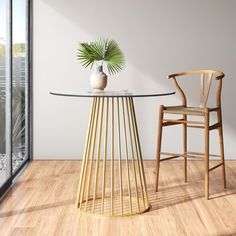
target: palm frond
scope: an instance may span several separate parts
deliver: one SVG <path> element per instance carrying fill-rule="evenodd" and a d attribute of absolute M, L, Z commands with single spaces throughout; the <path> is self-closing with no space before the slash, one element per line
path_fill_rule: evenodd
<path fill-rule="evenodd" d="M 91 50 L 96 61 L 98 61 L 103 60 L 104 56 L 105 50 L 104 44 L 102 40 L 98 40 L 90 44 Z"/>
<path fill-rule="evenodd" d="M 110 40 L 109 42 L 108 40 L 106 51 L 104 58 L 104 61 L 106 61 L 109 73 L 112 74 L 114 74 L 122 70 L 123 67 L 125 63 L 124 56 L 121 50 L 118 45 L 114 40 Z"/>
<path fill-rule="evenodd" d="M 93 50 L 92 52 L 91 47 L 88 43 L 80 43 L 80 46 L 77 52 L 77 54 L 78 52 L 77 57 L 80 62 L 81 60 L 82 66 L 88 67 L 90 65 L 92 66 L 94 62 L 95 58 L 93 54 Z"/>
<path fill-rule="evenodd" d="M 124 56 L 116 41 L 107 39 L 102 39 L 102 38 L 90 43 L 80 43 L 77 52 L 77 56 L 78 60 L 82 63 L 82 66 L 87 67 L 90 65 L 93 66 L 94 62 L 98 61 L 102 61 L 106 62 L 109 74 L 114 74 L 122 70 L 125 64 L 125 61 Z"/>

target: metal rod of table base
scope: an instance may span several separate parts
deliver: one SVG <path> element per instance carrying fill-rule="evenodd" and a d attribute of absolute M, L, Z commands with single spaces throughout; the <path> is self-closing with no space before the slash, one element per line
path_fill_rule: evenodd
<path fill-rule="evenodd" d="M 126 216 L 140 214 L 146 211 L 150 208 L 148 197 L 140 143 L 134 105 L 132 97 L 123 98 L 121 97 L 98 97 L 93 99 L 88 128 L 85 147 L 80 176 L 77 200 L 77 206 L 79 210 L 89 213 L 110 216 Z"/>

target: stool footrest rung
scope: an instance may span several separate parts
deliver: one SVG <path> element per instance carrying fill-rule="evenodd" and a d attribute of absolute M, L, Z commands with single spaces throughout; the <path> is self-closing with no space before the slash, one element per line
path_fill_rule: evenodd
<path fill-rule="evenodd" d="M 165 159 L 160 159 L 160 161 L 164 161 L 172 159 L 179 158 L 181 156 L 170 156 L 172 157 L 163 158 Z"/>
<path fill-rule="evenodd" d="M 188 150 L 187 155 L 196 155 L 201 157 L 202 155 L 204 158 L 205 154 L 206 153 L 196 152 L 189 152 Z M 209 154 L 209 156 L 214 157 L 222 157 L 220 155 L 214 154 Z"/>
<path fill-rule="evenodd" d="M 194 125 L 187 125 L 188 128 L 198 128 L 205 129 L 205 127 L 204 126 Z"/>
<path fill-rule="evenodd" d="M 213 166 L 213 167 L 208 170 L 211 171 L 221 166 L 222 164 L 223 166 L 223 162 L 215 166 Z"/>
<path fill-rule="evenodd" d="M 181 119 L 163 119 L 163 126 L 166 126 L 164 125 L 169 123 L 184 124 L 203 124 L 203 125 L 206 123 L 199 121 L 192 121 Z"/>
<path fill-rule="evenodd" d="M 162 152 L 159 154 L 163 155 L 170 156 L 170 157 L 163 159 L 161 159 L 161 161 L 163 160 L 167 160 L 179 157 L 184 157 L 186 156 L 192 158 L 204 158 L 205 156 L 205 154 L 200 152 L 189 152 L 191 151 L 187 152 L 186 154 L 178 153 L 166 152 Z M 209 154 L 209 157 L 221 157 L 220 155 L 214 154 Z M 170 158 L 171 157 L 173 158 Z"/>
<path fill-rule="evenodd" d="M 209 129 L 209 130 L 218 129 L 221 125 L 221 123 L 219 122 L 215 124 L 210 126 Z"/>
<path fill-rule="evenodd" d="M 183 123 L 181 122 L 185 120 L 183 119 L 179 119 L 175 120 L 174 121 L 172 120 L 166 120 L 168 121 L 164 120 L 163 119 L 164 123 L 163 121 L 163 127 L 166 126 L 176 125 L 180 125 Z"/>

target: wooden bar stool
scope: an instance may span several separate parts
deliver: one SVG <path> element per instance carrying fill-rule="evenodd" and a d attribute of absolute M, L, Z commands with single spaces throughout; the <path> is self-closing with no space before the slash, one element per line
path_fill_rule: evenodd
<path fill-rule="evenodd" d="M 205 198 L 209 200 L 209 172 L 213 170 L 218 167 L 222 166 L 224 188 L 226 188 L 225 163 L 224 158 L 223 130 L 222 125 L 221 96 L 222 84 L 222 80 L 225 76 L 223 72 L 219 71 L 207 70 L 195 70 L 193 71 L 188 71 L 169 75 L 167 78 L 173 80 L 177 90 L 181 97 L 182 101 L 182 105 L 178 106 L 171 106 L 167 107 L 162 105 L 160 106 L 159 117 L 159 126 L 157 142 L 156 171 L 156 180 L 155 187 L 158 192 L 158 186 L 160 162 L 180 157 L 184 157 L 184 178 L 187 183 L 187 157 L 201 157 L 205 158 Z M 161 152 L 162 132 L 163 127 L 167 126 L 178 125 L 183 124 L 183 153 L 173 153 Z M 200 81 L 200 107 L 191 107 L 187 106 L 187 101 L 186 96 L 183 90 L 177 81 L 177 77 L 186 77 L 193 76 L 195 75 L 199 75 Z M 187 149 L 187 127 L 194 128 L 203 128 L 205 131 L 205 153 L 195 152 L 189 152 Z M 209 154 L 209 132 L 216 129 L 218 129 L 219 135 L 220 155 L 213 155 Z M 217 81 L 216 89 L 215 93 L 216 95 L 216 107 L 208 107 L 207 103 L 212 82 L 213 78 Z M 209 156 L 216 156 L 221 158 L 221 162 L 213 167 L 209 169 Z M 210 125 L 209 117 L 212 112 L 216 112 L 218 120 L 215 124 Z M 191 121 L 186 118 L 189 116 L 200 116 L 204 118 L 204 122 L 196 121 Z M 182 119 L 165 119 L 164 114 L 170 114 L 181 115 Z M 162 159 L 160 158 L 161 154 L 169 157 Z"/>

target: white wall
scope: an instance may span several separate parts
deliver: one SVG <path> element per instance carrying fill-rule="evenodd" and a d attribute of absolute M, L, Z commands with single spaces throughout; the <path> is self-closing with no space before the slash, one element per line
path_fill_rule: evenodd
<path fill-rule="evenodd" d="M 89 80 L 90 70 L 82 68 L 76 59 L 76 49 L 79 41 L 89 41 L 102 36 L 115 39 L 123 50 L 127 62 L 125 70 L 119 74 L 109 79 L 108 89 L 141 88 L 153 88 L 167 90 L 173 90 L 173 85 L 164 78 L 169 73 L 192 69 L 206 68 L 223 70 L 226 74 L 223 90 L 223 111 L 226 158 L 230 159 L 236 157 L 236 136 L 235 97 L 236 27 L 236 0 L 224 0 L 151 0 L 147 1 L 125 0 L 114 1 L 108 0 L 93 1 L 69 0 L 34 0 L 34 6 L 34 146 L 34 159 L 78 159 L 82 157 L 90 103 L 89 99 L 61 97 L 49 95 L 49 90 L 89 87 Z M 175 95 L 170 97 L 135 99 L 144 159 L 155 159 L 157 112 L 160 104 L 173 105 L 179 103 L 179 97 Z M 181 130 L 167 128 L 164 137 L 167 141 L 163 143 L 163 150 L 169 147 L 168 151 L 178 151 L 180 146 Z M 198 148 L 202 149 L 203 139 L 201 131 L 189 132 L 189 147 L 196 151 Z M 218 142 L 217 138 L 213 133 L 211 141 L 211 150 L 214 152 L 218 151 Z M 191 102 L 197 102 L 197 95 L 191 94 L 190 98 Z M 178 138 L 176 131 L 180 131 Z M 191 90 L 196 90 L 194 86 Z"/>

